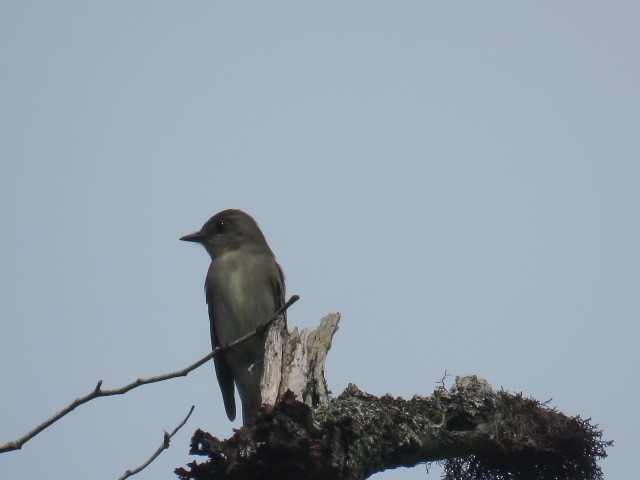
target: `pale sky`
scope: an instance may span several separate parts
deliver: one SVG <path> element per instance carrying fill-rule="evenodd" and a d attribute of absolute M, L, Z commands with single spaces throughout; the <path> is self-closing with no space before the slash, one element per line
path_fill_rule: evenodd
<path fill-rule="evenodd" d="M 606 480 L 627 479 L 637 475 L 640 312 L 640 4 L 636 2 L 317 2 L 36 2 L 20 0 L 0 3 L 0 270 L 0 444 L 18 437 L 103 380 L 105 389 L 180 368 L 207 354 L 210 340 L 203 284 L 209 261 L 204 249 L 177 240 L 224 208 L 241 208 L 256 217 L 287 276 L 287 293 L 302 296 L 289 312 L 290 325 L 313 326 L 328 312 L 343 314 L 327 364 L 326 379 L 336 395 L 351 381 L 372 394 L 430 395 L 443 375 L 477 374 L 494 386 L 548 401 L 566 414 L 592 418 L 615 444 L 602 464 Z M 85 404 L 17 451 L 0 455 L 0 479 L 115 478 L 144 461 L 162 441 L 162 431 L 172 429 L 195 403 L 195 413 L 167 450 L 137 479 L 174 479 L 173 468 L 189 463 L 188 440 L 198 427 L 225 438 L 240 424 L 227 421 L 211 363 L 186 377 Z M 439 478 L 440 469 L 420 467 L 374 475 L 375 480 Z"/>

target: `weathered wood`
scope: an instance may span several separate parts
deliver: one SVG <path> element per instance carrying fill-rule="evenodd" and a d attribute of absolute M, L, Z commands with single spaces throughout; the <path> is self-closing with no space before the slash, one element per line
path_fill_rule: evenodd
<path fill-rule="evenodd" d="M 269 328 L 266 339 L 264 363 L 264 371 L 262 381 L 262 403 L 266 405 L 275 405 L 289 389 L 300 401 L 314 408 L 329 401 L 328 389 L 324 375 L 325 360 L 334 334 L 337 330 L 340 317 L 340 313 L 332 313 L 322 319 L 319 326 L 314 329 L 306 328 L 300 331 L 296 328 L 289 332 L 283 319 L 279 319 Z"/>

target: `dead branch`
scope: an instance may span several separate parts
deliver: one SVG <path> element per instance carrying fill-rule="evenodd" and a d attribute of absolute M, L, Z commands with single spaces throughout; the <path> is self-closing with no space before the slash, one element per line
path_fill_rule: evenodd
<path fill-rule="evenodd" d="M 179 425 L 170 433 L 166 431 L 164 432 L 163 441 L 161 445 L 151 456 L 148 460 L 141 465 L 136 468 L 132 470 L 128 470 L 117 480 L 124 480 L 129 477 L 133 476 L 141 471 L 149 465 L 165 450 L 169 448 L 171 438 L 176 434 L 178 430 L 184 426 L 194 410 L 195 406 L 191 406 L 191 407 L 187 415 Z"/>
<path fill-rule="evenodd" d="M 204 463 L 193 462 L 175 471 L 181 480 L 326 479 L 359 480 L 386 469 L 444 460 L 448 479 L 485 479 L 595 480 L 603 477 L 596 460 L 606 456 L 605 448 L 612 444 L 601 440 L 602 432 L 581 417 L 569 417 L 535 400 L 503 391 L 494 392 L 486 381 L 471 376 L 458 379 L 449 392 L 439 388 L 429 397 L 415 396 L 409 400 L 390 396 L 376 397 L 361 391 L 351 384 L 340 396 L 314 410 L 289 394 L 275 407 L 265 407 L 254 420 L 226 440 L 220 440 L 198 429 L 192 438 L 191 453 L 208 457 Z"/>
<path fill-rule="evenodd" d="M 102 390 L 102 379 L 98 382 L 96 386 L 90 393 L 78 398 L 66 407 L 18 439 L 0 445 L 0 453 L 21 449 L 25 443 L 72 411 L 79 406 L 96 398 L 123 394 L 140 386 L 185 376 L 189 373 L 210 360 L 215 356 L 244 342 L 255 336 L 263 334 L 268 327 L 286 310 L 299 299 L 299 295 L 293 295 L 267 322 L 248 334 L 226 345 L 220 346 L 204 357 L 183 369 L 169 373 L 147 378 L 140 378 L 122 387 L 113 389 Z"/>

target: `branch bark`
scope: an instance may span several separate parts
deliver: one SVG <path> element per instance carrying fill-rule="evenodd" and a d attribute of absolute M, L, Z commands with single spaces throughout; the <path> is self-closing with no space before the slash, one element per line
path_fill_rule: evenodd
<path fill-rule="evenodd" d="M 203 463 L 195 462 L 175 471 L 182 480 L 334 479 L 359 480 L 386 469 L 444 460 L 447 479 L 489 479 L 594 480 L 603 478 L 597 460 L 606 456 L 605 448 L 613 443 L 601 440 L 602 432 L 581 417 L 569 417 L 536 400 L 503 391 L 495 392 L 487 382 L 474 376 L 458 377 L 450 391 L 441 386 L 429 397 L 415 396 L 409 400 L 389 396 L 375 397 L 351 385 L 337 398 L 328 398 L 323 374 L 325 357 L 339 318 L 327 316 L 317 330 L 288 333 L 284 326 L 275 324 L 269 333 L 270 352 L 265 358 L 265 374 L 263 378 L 263 400 L 266 404 L 255 418 L 227 440 L 220 440 L 201 430 L 196 430 L 191 443 L 191 453 L 208 457 Z M 325 394 L 307 394 L 310 386 L 323 385 Z"/>
<path fill-rule="evenodd" d="M 389 396 L 375 397 L 350 384 L 341 395 L 315 410 L 287 394 L 276 407 L 265 408 L 252 423 L 244 427 L 227 440 L 220 440 L 198 429 L 192 438 L 191 453 L 208 457 L 204 463 L 194 462 L 175 471 L 182 480 L 327 479 L 361 480 L 382 470 L 446 459 L 445 468 L 449 479 L 502 479 L 587 480 L 603 479 L 596 460 L 606 456 L 605 448 L 612 443 L 600 441 L 601 433 L 586 420 L 569 417 L 534 400 L 502 391 L 494 392 L 484 380 L 472 376 L 459 379 L 450 392 L 438 388 L 430 398 L 416 396 L 409 400 Z"/>

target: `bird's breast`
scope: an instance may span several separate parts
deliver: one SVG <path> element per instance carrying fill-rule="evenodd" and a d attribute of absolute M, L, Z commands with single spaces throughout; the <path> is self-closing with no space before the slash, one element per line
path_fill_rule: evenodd
<path fill-rule="evenodd" d="M 271 277 L 277 269 L 274 258 L 269 255 L 256 255 L 239 252 L 230 252 L 219 257 L 212 263 L 208 276 L 208 286 L 213 309 L 215 327 L 220 343 L 228 343 L 248 333 L 269 319 L 275 310 L 275 300 L 273 296 L 272 281 Z"/>

